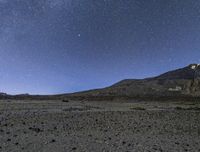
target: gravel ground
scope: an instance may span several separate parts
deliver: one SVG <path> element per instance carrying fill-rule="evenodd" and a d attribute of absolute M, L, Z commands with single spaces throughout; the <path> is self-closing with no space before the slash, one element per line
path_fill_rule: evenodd
<path fill-rule="evenodd" d="M 200 152 L 200 111 L 196 110 L 176 110 L 174 104 L 147 103 L 117 102 L 74 102 L 64 103 L 60 101 L 0 101 L 0 151 L 5 152 L 67 152 L 71 151 L 92 152 L 141 152 L 145 151 L 154 152 L 171 151 L 180 152 L 188 151 L 195 152 Z"/>

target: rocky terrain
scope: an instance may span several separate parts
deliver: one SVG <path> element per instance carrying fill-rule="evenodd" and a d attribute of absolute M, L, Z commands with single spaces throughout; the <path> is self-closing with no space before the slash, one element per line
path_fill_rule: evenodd
<path fill-rule="evenodd" d="M 187 151 L 196 152 L 200 151 L 200 104 L 197 102 L 164 102 L 148 102 L 126 101 L 117 101 L 113 102 L 103 101 L 102 102 L 96 101 L 91 102 L 87 101 L 64 101 L 60 100 L 52 101 L 35 101 L 4 100 L 0 100 L 0 151 L 5 152 L 47 152 L 56 152 L 54 151 L 63 152 L 69 151 L 86 152 L 140 152 L 146 151 L 153 152 L 167 152 L 178 151 L 182 152 Z"/>

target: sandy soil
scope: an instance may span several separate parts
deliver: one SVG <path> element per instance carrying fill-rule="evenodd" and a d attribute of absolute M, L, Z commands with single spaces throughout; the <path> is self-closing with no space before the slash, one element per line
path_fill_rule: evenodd
<path fill-rule="evenodd" d="M 200 152 L 200 118 L 199 103 L 186 103 L 178 102 L 174 103 L 164 102 L 137 102 L 133 101 L 125 102 L 118 101 L 112 102 L 100 102 L 72 101 L 68 102 L 56 101 L 25 101 L 3 100 L 0 103 L 0 151 L 5 152 L 67 152 L 71 151 L 92 152 L 141 152 L 146 151 L 159 152 L 166 151 L 170 152 L 174 151 L 179 152 L 189 151 L 194 152 Z"/>

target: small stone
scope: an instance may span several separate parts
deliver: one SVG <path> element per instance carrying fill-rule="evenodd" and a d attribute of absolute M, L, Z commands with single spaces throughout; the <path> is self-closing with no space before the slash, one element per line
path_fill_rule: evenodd
<path fill-rule="evenodd" d="M 43 131 L 39 128 L 37 128 L 29 127 L 29 130 L 36 131 L 34 132 L 38 133 Z"/>
<path fill-rule="evenodd" d="M 125 142 L 124 140 L 122 143 L 123 145 L 127 143 Z"/>
<path fill-rule="evenodd" d="M 7 138 L 7 141 L 11 141 L 10 137 L 8 140 Z"/>
<path fill-rule="evenodd" d="M 6 134 L 10 134 L 10 132 L 6 132 Z"/>

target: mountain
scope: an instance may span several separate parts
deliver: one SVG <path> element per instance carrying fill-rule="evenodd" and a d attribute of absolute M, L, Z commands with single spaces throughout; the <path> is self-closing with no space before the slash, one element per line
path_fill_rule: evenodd
<path fill-rule="evenodd" d="M 191 64 L 187 66 L 186 67 L 171 71 L 165 73 L 155 77 L 143 79 L 129 79 L 123 80 L 109 87 L 108 87 L 101 89 L 92 90 L 81 92 L 76 93 L 68 95 L 68 96 L 75 97 L 90 99 L 111 98 L 116 98 L 118 97 L 129 98 L 162 97 L 200 97 L 200 64 Z"/>
<path fill-rule="evenodd" d="M 68 94 L 52 95 L 30 95 L 28 94 L 11 96 L 4 93 L 0 93 L 0 99 L 7 99 L 5 98 L 22 100 L 27 99 L 47 100 L 58 99 L 66 99 L 66 102 L 68 99 L 77 100 L 102 100 L 125 99 L 130 99 L 153 100 L 182 100 L 200 100 L 200 64 L 191 64 L 186 67 L 171 71 L 165 73 L 158 76 L 144 79 L 126 79 L 119 82 L 111 86 L 105 88 L 73 93 Z"/>
<path fill-rule="evenodd" d="M 7 94 L 2 92 L 0 92 L 0 96 L 7 96 Z"/>
<path fill-rule="evenodd" d="M 0 92 L 0 99 L 6 99 L 10 96 L 9 95 L 3 92 Z"/>

